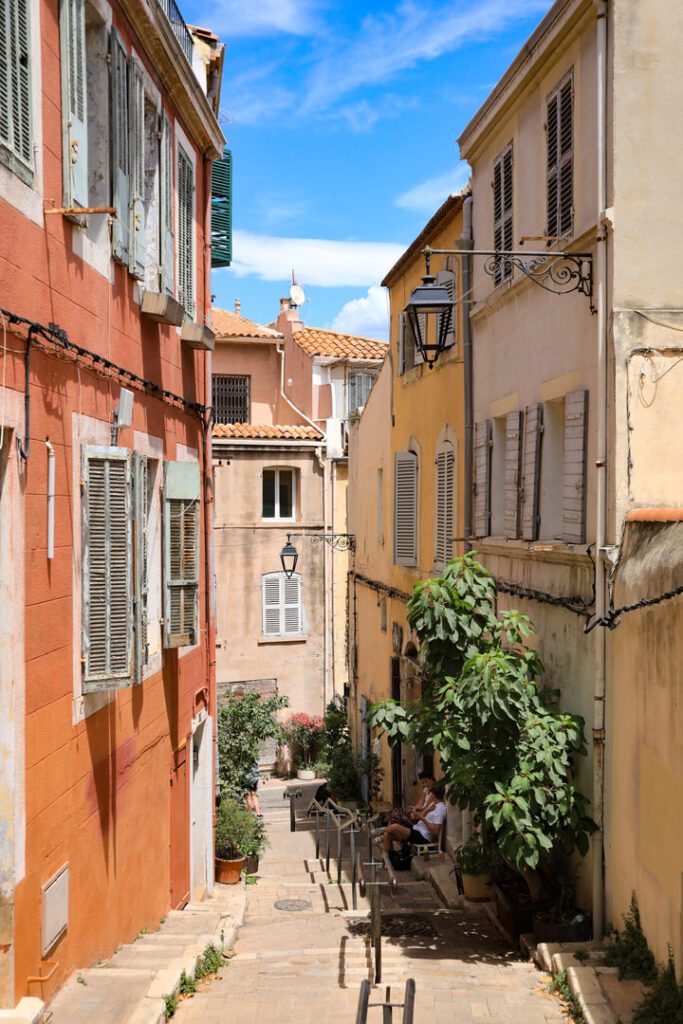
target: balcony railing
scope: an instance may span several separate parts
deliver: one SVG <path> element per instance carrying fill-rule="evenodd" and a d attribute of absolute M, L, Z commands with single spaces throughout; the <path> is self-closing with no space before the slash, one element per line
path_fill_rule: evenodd
<path fill-rule="evenodd" d="M 192 37 L 176 3 L 175 0 L 159 0 L 160 5 L 171 25 L 175 35 L 182 48 L 189 63 L 192 64 L 192 54 L 193 44 Z"/>

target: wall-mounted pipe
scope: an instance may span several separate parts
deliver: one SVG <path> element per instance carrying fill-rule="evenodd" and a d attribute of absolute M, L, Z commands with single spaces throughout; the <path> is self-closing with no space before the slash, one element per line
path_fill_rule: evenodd
<path fill-rule="evenodd" d="M 54 557 L 54 524 L 55 502 L 55 461 L 56 463 L 54 448 L 48 437 L 45 442 L 47 450 L 48 462 L 47 487 L 47 557 L 51 561 Z"/>
<path fill-rule="evenodd" d="M 468 196 L 463 203 L 463 231 L 457 246 L 467 252 L 462 259 L 463 347 L 465 435 L 464 486 L 465 490 L 464 513 L 464 527 L 465 549 L 469 550 L 471 546 L 473 511 L 473 378 L 472 333 L 470 317 L 472 278 L 472 258 L 467 250 L 472 250 L 474 245 L 472 224 L 473 200 L 472 196 Z"/>

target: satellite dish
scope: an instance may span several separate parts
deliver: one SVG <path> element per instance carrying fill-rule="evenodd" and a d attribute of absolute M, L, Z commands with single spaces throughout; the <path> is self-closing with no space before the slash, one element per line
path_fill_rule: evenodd
<path fill-rule="evenodd" d="M 303 305 L 305 301 L 305 294 L 303 290 L 299 285 L 295 283 L 290 288 L 290 298 L 293 306 L 298 307 Z"/>

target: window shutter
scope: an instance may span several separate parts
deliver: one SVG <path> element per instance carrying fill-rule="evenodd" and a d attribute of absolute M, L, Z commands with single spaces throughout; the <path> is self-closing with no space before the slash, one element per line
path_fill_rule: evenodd
<path fill-rule="evenodd" d="M 573 78 L 571 73 L 554 91 L 547 100 L 547 118 L 546 122 L 547 144 L 547 234 L 551 237 L 559 237 L 571 232 L 573 225 Z"/>
<path fill-rule="evenodd" d="M 520 492 L 521 456 L 522 450 L 521 439 L 522 413 L 520 409 L 509 413 L 506 418 L 505 474 L 504 505 L 504 532 L 506 539 L 519 539 L 520 531 Z"/>
<path fill-rule="evenodd" d="M 436 283 L 445 289 L 448 293 L 453 304 L 451 314 L 450 326 L 446 338 L 446 347 L 454 346 L 456 339 L 455 325 L 456 321 L 456 280 L 455 271 L 448 269 L 437 272 Z"/>
<path fill-rule="evenodd" d="M 87 127 L 87 91 L 85 25 L 85 0 L 62 0 L 60 12 L 60 33 L 63 139 L 63 201 L 65 207 L 70 208 L 76 205 L 84 207 L 88 205 L 88 150 Z"/>
<path fill-rule="evenodd" d="M 111 34 L 111 136 L 113 205 L 117 212 L 113 221 L 112 234 L 112 256 L 119 262 L 128 264 L 129 240 L 129 143 L 127 54 L 122 38 L 114 28 Z"/>
<path fill-rule="evenodd" d="M 283 603 L 283 631 L 285 635 L 301 634 L 301 577 L 296 575 L 289 579 L 282 573 Z"/>
<path fill-rule="evenodd" d="M 522 538 L 533 541 L 539 537 L 540 516 L 539 512 L 540 488 L 541 449 L 543 429 L 543 406 L 539 404 L 528 409 L 525 416 L 524 431 L 522 502 Z"/>
<path fill-rule="evenodd" d="M 406 319 L 406 313 L 400 312 L 398 320 L 398 375 L 402 375 L 405 371 L 406 330 L 407 332 Z"/>
<path fill-rule="evenodd" d="M 145 278 L 144 227 L 144 88 L 142 71 L 138 62 L 132 58 L 128 65 L 129 172 L 129 268 L 131 273 L 140 280 Z"/>
<path fill-rule="evenodd" d="M 133 480 L 134 540 L 134 594 L 135 656 L 135 683 L 142 683 L 144 666 L 149 662 L 148 627 L 148 549 L 147 539 L 148 517 L 148 468 L 147 459 L 134 452 L 132 458 Z"/>
<path fill-rule="evenodd" d="M 33 170 L 31 115 L 29 0 L 0 0 L 0 160 L 16 170 L 16 163 L 29 170 Z"/>
<path fill-rule="evenodd" d="M 491 458 L 492 424 L 489 419 L 475 423 L 474 446 L 474 534 L 478 537 L 490 536 L 491 517 L 490 502 L 490 476 Z"/>
<path fill-rule="evenodd" d="M 200 472 L 197 463 L 167 462 L 165 466 L 164 497 L 164 573 L 165 577 L 164 610 L 164 646 L 168 648 L 188 646 L 198 643 L 199 534 Z"/>
<path fill-rule="evenodd" d="M 569 543 L 580 544 L 585 543 L 587 447 L 588 392 L 584 390 L 577 390 L 566 394 L 564 405 L 564 452 L 562 534 L 563 540 Z"/>
<path fill-rule="evenodd" d="M 454 519 L 454 451 L 451 443 L 446 443 L 438 453 L 436 460 L 436 542 L 435 563 L 437 567 L 443 568 L 452 557 L 453 551 Z"/>
<path fill-rule="evenodd" d="M 424 362 L 424 358 L 417 345 L 413 334 L 412 339 L 413 362 L 412 365 L 417 366 Z M 426 314 L 422 313 L 418 314 L 418 318 L 422 339 L 426 341 L 426 335 L 429 324 Z"/>
<path fill-rule="evenodd" d="M 281 620 L 281 576 L 284 574 L 274 573 L 263 576 L 263 636 L 270 636 L 281 635 L 282 631 Z"/>
<path fill-rule="evenodd" d="M 512 143 L 503 150 L 494 163 L 493 192 L 494 229 L 494 250 L 507 252 L 513 249 L 513 158 Z M 504 259 L 498 263 L 494 275 L 494 284 L 498 285 L 512 277 L 512 264 Z"/>
<path fill-rule="evenodd" d="M 133 672 L 133 641 L 131 477 L 130 453 L 126 449 L 82 446 L 82 555 L 83 693 L 127 687 L 131 684 Z"/>
<path fill-rule="evenodd" d="M 348 413 L 355 411 L 359 406 L 357 395 L 357 375 L 351 372 L 348 379 Z"/>
<path fill-rule="evenodd" d="M 164 112 L 161 116 L 160 132 L 161 136 L 160 143 L 160 217 L 161 221 L 160 240 L 161 253 L 160 262 L 161 273 L 160 290 L 174 296 L 174 243 L 173 220 L 173 145 L 171 125 L 168 117 Z"/>
<path fill-rule="evenodd" d="M 193 319 L 195 314 L 194 301 L 193 260 L 193 164 L 181 147 L 178 147 L 178 165 L 177 184 L 178 206 L 178 298 L 182 305 L 188 318 Z"/>
<path fill-rule="evenodd" d="M 395 452 L 394 524 L 394 562 L 399 565 L 414 566 L 417 562 L 417 502 L 418 458 L 413 452 Z"/>
<path fill-rule="evenodd" d="M 222 158 L 213 161 L 212 166 L 211 227 L 211 264 L 213 268 L 230 266 L 232 258 L 232 152 L 225 147 Z"/>

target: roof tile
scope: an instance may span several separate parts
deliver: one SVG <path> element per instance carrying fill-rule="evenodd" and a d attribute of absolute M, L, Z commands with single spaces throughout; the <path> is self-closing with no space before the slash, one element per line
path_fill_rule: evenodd
<path fill-rule="evenodd" d="M 213 428 L 213 437 L 220 439 L 241 439 L 262 440 L 279 439 L 302 440 L 322 440 L 323 434 L 311 426 L 297 425 L 262 425 L 234 423 L 232 424 L 216 424 Z"/>
<path fill-rule="evenodd" d="M 310 355 L 315 356 L 375 360 L 382 360 L 388 349 L 388 343 L 374 339 L 365 338 L 313 327 L 304 327 L 293 332 L 294 341 Z"/>
<path fill-rule="evenodd" d="M 250 320 L 238 314 L 218 308 L 212 307 L 212 327 L 219 341 L 234 338 L 265 338 L 282 339 L 283 335 L 278 331 Z"/>

